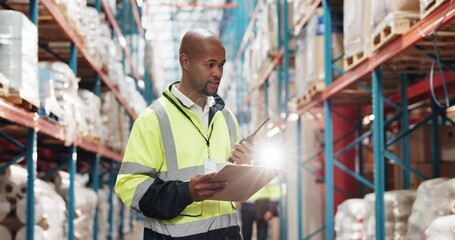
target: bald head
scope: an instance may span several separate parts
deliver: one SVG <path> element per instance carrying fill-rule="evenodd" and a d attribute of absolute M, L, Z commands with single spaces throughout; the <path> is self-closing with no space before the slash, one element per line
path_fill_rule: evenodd
<path fill-rule="evenodd" d="M 224 48 L 222 42 L 217 35 L 210 31 L 205 29 L 195 29 L 189 31 L 183 36 L 180 47 L 179 51 L 179 55 L 185 54 L 191 57 L 197 58 L 200 54 L 205 52 L 205 47 L 209 43 L 215 44 L 220 46 Z"/>

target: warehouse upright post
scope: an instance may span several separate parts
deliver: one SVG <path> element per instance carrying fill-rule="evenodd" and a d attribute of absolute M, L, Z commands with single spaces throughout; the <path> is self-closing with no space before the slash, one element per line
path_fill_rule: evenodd
<path fill-rule="evenodd" d="M 333 204 L 334 200 L 333 193 L 334 186 L 333 177 L 333 137 L 332 108 L 331 100 L 327 99 L 324 103 L 325 125 L 325 178 L 326 200 L 325 204 L 326 208 L 325 216 L 326 218 L 326 239 L 334 239 L 334 208 Z M 332 43 L 331 38 L 331 14 L 329 0 L 323 0 L 322 5 L 323 3 L 324 41 L 325 85 L 328 86 L 332 83 L 332 52 L 331 47 Z"/>

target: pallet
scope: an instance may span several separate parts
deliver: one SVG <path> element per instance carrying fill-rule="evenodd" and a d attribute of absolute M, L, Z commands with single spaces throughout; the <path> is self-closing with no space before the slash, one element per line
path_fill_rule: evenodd
<path fill-rule="evenodd" d="M 28 110 L 32 112 L 38 112 L 38 106 L 33 105 L 33 104 L 19 96 L 9 93 L 11 94 L 8 96 L 3 96 L 2 98 L 6 99 L 7 101 L 24 109 Z"/>
<path fill-rule="evenodd" d="M 311 101 L 311 97 L 308 93 L 307 91 L 307 93 L 303 95 L 297 99 L 297 105 L 301 105 L 309 103 Z"/>
<path fill-rule="evenodd" d="M 372 44 L 371 48 L 373 52 L 374 51 L 380 48 L 384 45 L 400 35 L 408 31 L 413 24 L 417 22 L 417 19 L 413 18 L 402 17 L 400 18 L 395 18 L 389 23 L 377 34 L 376 34 L 372 40 Z"/>
<path fill-rule="evenodd" d="M 422 7 L 421 5 L 420 18 L 422 19 L 429 15 L 432 12 L 436 9 L 444 2 L 449 1 L 447 0 L 433 0 L 430 2 L 422 9 Z M 422 3 L 421 4 L 422 6 Z"/>
<path fill-rule="evenodd" d="M 43 108 L 45 107 L 40 107 L 39 109 L 39 113 L 40 117 L 45 119 L 51 122 L 58 124 L 59 120 L 59 119 L 60 118 L 51 112 L 45 112 L 47 111 Z"/>
<path fill-rule="evenodd" d="M 9 83 L 5 76 L 4 75 L 0 73 L 0 96 L 9 96 Z"/>
<path fill-rule="evenodd" d="M 369 57 L 369 55 L 367 51 L 362 51 L 353 55 L 343 58 L 343 65 L 344 71 L 348 71 L 350 70 L 365 60 Z"/>
<path fill-rule="evenodd" d="M 317 80 L 309 84 L 308 93 L 308 94 L 310 97 L 311 98 L 325 89 L 325 82 L 322 80 Z"/>

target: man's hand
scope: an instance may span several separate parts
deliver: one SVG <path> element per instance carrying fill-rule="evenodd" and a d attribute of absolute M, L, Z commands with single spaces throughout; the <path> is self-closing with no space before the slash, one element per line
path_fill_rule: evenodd
<path fill-rule="evenodd" d="M 235 145 L 234 143 L 234 148 L 231 154 L 231 158 L 234 162 L 236 164 L 251 164 L 253 149 L 253 144 L 249 143 L 246 141 L 242 141 L 240 144 L 236 143 Z"/>
<path fill-rule="evenodd" d="M 228 184 L 225 182 L 209 182 L 209 180 L 216 174 L 214 173 L 210 173 L 212 174 L 201 175 L 197 175 L 191 178 L 189 184 L 189 189 L 191 197 L 193 201 L 202 201 L 210 198 L 215 194 L 220 191 L 224 189 L 224 187 Z"/>

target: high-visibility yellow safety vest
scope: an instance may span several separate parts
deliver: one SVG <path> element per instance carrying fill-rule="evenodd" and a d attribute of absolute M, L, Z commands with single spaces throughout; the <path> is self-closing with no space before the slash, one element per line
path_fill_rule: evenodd
<path fill-rule="evenodd" d="M 157 177 L 165 181 L 177 180 L 185 182 L 197 174 L 204 174 L 204 160 L 211 159 L 216 161 L 218 169 L 225 164 L 230 155 L 233 144 L 238 141 L 238 124 L 232 112 L 225 108 L 215 113 L 207 130 L 199 116 L 181 104 L 179 100 L 170 93 L 170 88 L 166 88 L 162 96 L 158 99 L 137 118 L 133 126 L 115 187 L 115 191 L 126 205 L 140 212 L 139 202 Z M 234 205 L 230 202 L 206 200 L 199 202 L 194 202 L 186 207 L 178 216 L 170 220 L 162 220 L 145 217 L 144 226 L 158 233 L 175 237 L 188 236 L 237 225 Z"/>

